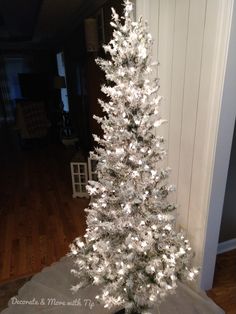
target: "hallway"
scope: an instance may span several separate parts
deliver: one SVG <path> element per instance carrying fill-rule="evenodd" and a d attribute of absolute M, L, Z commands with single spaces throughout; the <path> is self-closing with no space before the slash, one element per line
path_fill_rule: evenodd
<path fill-rule="evenodd" d="M 0 182 L 0 283 L 4 282 L 36 273 L 46 266 L 56 261 L 67 253 L 69 245 L 74 238 L 84 233 L 85 227 L 85 217 L 83 209 L 87 206 L 87 200 L 81 199 L 73 199 L 72 194 L 69 162 L 74 153 L 74 151 L 59 144 L 36 143 L 30 148 L 22 150 L 17 143 L 17 136 L 5 129 L 1 129 L 0 138 L 1 151 L 0 160 L 0 171 L 1 171 Z"/>

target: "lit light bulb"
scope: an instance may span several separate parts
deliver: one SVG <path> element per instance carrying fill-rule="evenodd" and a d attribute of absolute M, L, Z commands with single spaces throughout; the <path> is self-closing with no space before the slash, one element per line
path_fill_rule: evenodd
<path fill-rule="evenodd" d="M 189 279 L 192 280 L 194 279 L 195 274 L 192 272 L 190 272 L 189 275 Z"/>
<path fill-rule="evenodd" d="M 179 250 L 179 254 L 182 255 L 184 255 L 186 253 L 185 250 L 181 247 Z"/>
<path fill-rule="evenodd" d="M 156 297 L 153 295 L 152 294 L 149 298 L 149 300 L 153 302 L 154 300 L 155 302 Z"/>

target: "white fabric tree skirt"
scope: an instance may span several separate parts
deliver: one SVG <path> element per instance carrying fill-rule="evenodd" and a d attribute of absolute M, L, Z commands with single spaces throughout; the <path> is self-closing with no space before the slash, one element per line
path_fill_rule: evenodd
<path fill-rule="evenodd" d="M 114 313 L 116 310 L 106 310 L 94 300 L 97 293 L 97 287 L 92 286 L 81 290 L 73 295 L 69 288 L 76 282 L 74 276 L 70 274 L 70 269 L 73 268 L 71 259 L 64 257 L 58 262 L 46 268 L 41 272 L 37 274 L 19 290 L 18 295 L 10 300 L 7 308 L 0 313 L 5 314 L 32 314 L 36 313 L 75 314 L 107 314 Z M 203 293 L 200 295 L 194 292 L 189 288 L 181 284 L 177 290 L 176 294 L 168 297 L 165 302 L 161 304 L 159 310 L 161 314 L 218 314 L 225 313 Z M 153 314 L 158 313 L 157 309 L 152 309 Z"/>

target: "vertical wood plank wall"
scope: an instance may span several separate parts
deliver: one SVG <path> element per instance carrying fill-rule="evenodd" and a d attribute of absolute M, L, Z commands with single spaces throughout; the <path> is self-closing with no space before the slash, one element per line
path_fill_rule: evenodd
<path fill-rule="evenodd" d="M 160 63 L 158 70 L 158 75 L 160 79 L 160 93 L 164 98 L 162 105 L 162 117 L 167 119 L 168 123 L 159 131 L 167 140 L 168 164 L 172 169 L 170 182 L 175 184 L 177 191 L 173 197 L 178 206 L 177 217 L 178 226 L 182 228 L 187 232 L 196 253 L 196 260 L 201 265 L 204 252 L 204 244 L 207 225 L 208 211 L 215 150 L 222 95 L 228 38 L 226 33 L 224 37 L 221 31 L 230 32 L 230 21 L 224 25 L 222 24 L 223 16 L 222 0 L 136 0 L 136 14 L 138 18 L 141 14 L 148 23 L 151 33 L 154 39 L 153 60 L 157 59 Z M 233 1 L 229 1 L 228 6 L 232 5 Z"/>

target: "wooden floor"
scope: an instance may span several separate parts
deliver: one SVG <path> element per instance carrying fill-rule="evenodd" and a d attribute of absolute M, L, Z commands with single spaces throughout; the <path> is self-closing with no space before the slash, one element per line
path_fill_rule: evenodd
<path fill-rule="evenodd" d="M 16 138 L 10 132 L 0 130 L 0 145 L 1 149 L 0 162 L 0 283 L 36 273 L 46 266 L 56 261 L 67 253 L 69 244 L 76 236 L 84 234 L 86 222 L 83 209 L 87 206 L 87 199 L 72 199 L 69 162 L 74 153 L 71 149 L 66 149 L 60 145 L 49 145 L 23 150 L 16 143 Z M 218 256 L 217 260 L 214 287 L 207 294 L 229 314 L 236 314 L 236 250 Z"/>
<path fill-rule="evenodd" d="M 15 145 L 16 140 L 15 136 L 5 130 L 1 130 L 0 139 L 1 154 L 0 155 L 0 282 L 3 282 L 39 272 L 42 268 L 56 261 L 68 252 L 68 246 L 75 237 L 84 234 L 85 228 L 85 217 L 83 209 L 87 206 L 87 201 L 83 199 L 73 199 L 72 195 L 69 162 L 74 153 L 71 149 L 67 149 L 60 145 L 43 145 L 43 147 L 35 147 L 22 150 L 19 145 Z"/>
<path fill-rule="evenodd" d="M 236 314 L 236 250 L 234 250 L 229 252 L 221 254 L 217 256 L 216 267 L 214 281 L 213 288 L 207 293 L 210 298 L 223 309 L 224 309 L 227 314 Z"/>

